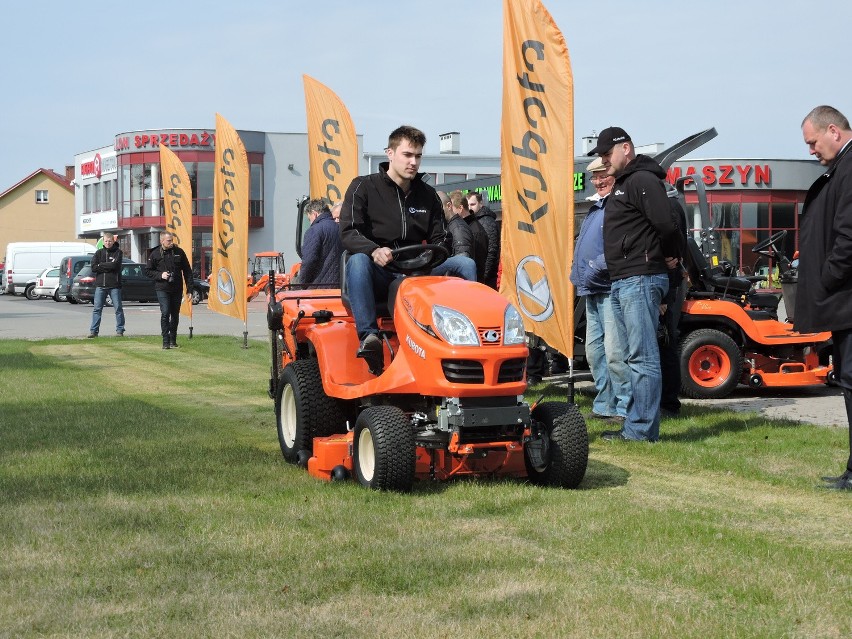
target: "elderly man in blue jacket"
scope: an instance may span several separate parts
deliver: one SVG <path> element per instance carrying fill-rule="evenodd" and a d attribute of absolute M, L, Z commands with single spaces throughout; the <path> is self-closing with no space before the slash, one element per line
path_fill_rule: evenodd
<path fill-rule="evenodd" d="M 611 284 L 604 255 L 603 229 L 606 203 L 615 180 L 613 176 L 607 175 L 601 159 L 597 158 L 587 167 L 597 193 L 589 198 L 595 200 L 582 225 L 576 244 L 570 279 L 576 288 L 577 295 L 585 297 L 586 325 L 585 353 L 593 378 L 597 393 L 593 401 L 592 417 L 623 424 L 627 413 L 627 405 L 630 393 L 630 381 L 625 350 L 614 327 L 610 297 Z"/>
<path fill-rule="evenodd" d="M 323 199 L 312 199 L 306 205 L 304 209 L 311 224 L 305 234 L 302 245 L 302 261 L 299 271 L 299 282 L 303 285 L 313 285 L 312 288 L 340 288 L 340 258 L 344 250 L 340 237 L 338 224 Z"/>

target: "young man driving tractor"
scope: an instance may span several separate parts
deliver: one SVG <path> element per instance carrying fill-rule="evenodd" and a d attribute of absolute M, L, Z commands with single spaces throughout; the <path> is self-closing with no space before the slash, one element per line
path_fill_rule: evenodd
<path fill-rule="evenodd" d="M 380 163 L 378 173 L 356 177 L 346 191 L 340 216 L 340 230 L 343 247 L 351 254 L 346 267 L 345 284 L 360 343 L 357 356 L 365 359 L 372 373 L 380 374 L 383 366 L 382 342 L 379 336 L 376 306 L 378 300 L 386 300 L 390 283 L 401 275 L 386 268 L 393 259 L 392 250 L 424 243 L 443 244 L 445 233 L 442 205 L 435 190 L 422 180 L 423 174 L 418 173 L 426 140 L 424 132 L 404 124 L 390 134 L 386 151 L 388 162 Z M 470 257 L 453 256 L 432 270 L 432 275 L 453 275 L 472 281 L 476 281 L 476 264 Z"/>

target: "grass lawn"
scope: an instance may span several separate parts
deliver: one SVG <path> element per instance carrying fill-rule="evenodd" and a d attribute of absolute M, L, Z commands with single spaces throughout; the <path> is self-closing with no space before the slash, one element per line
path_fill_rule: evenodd
<path fill-rule="evenodd" d="M 270 358 L 265 342 L 241 348 L 242 339 L 203 336 L 184 341 L 180 350 L 162 351 L 156 338 L 0 342 L 0 637 L 767 637 L 852 637 L 852 496 L 816 489 L 818 475 L 841 468 L 846 458 L 846 432 L 790 422 L 768 422 L 758 416 L 686 406 L 682 418 L 665 422 L 657 445 L 604 443 L 597 437 L 608 425 L 590 419 L 591 450 L 588 474 L 578 490 L 543 489 L 515 480 L 486 480 L 415 484 L 412 494 L 375 493 L 352 483 L 323 483 L 281 460 L 275 431 L 273 404 L 266 394 Z M 532 394 L 557 398 L 562 391 L 544 384 Z M 587 399 L 577 395 L 584 415 L 591 410 Z"/>

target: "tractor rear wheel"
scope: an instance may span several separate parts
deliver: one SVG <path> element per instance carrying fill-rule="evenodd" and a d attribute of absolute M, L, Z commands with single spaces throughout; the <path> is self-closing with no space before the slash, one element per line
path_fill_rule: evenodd
<path fill-rule="evenodd" d="M 542 454 L 538 456 L 539 461 L 533 462 L 526 447 L 524 456 L 528 477 L 535 484 L 566 488 L 575 488 L 580 484 L 586 472 L 589 452 L 588 432 L 582 416 L 577 406 L 559 402 L 545 402 L 537 405 L 532 411 L 533 431 L 540 427 L 542 442 Z"/>
<path fill-rule="evenodd" d="M 743 367 L 743 355 L 741 349 L 729 335 L 716 329 L 698 329 L 684 336 L 680 342 L 679 351 L 680 365 L 682 381 L 682 392 L 685 396 L 696 399 L 713 399 L 724 398 L 731 394 L 739 383 Z"/>
<path fill-rule="evenodd" d="M 276 424 L 279 442 L 285 460 L 291 463 L 297 463 L 299 452 L 303 450 L 311 452 L 314 437 L 326 436 L 345 431 L 345 421 L 337 400 L 328 397 L 324 392 L 317 359 L 306 359 L 290 363 L 282 371 L 276 388 L 275 399 Z"/>
<path fill-rule="evenodd" d="M 355 422 L 353 466 L 355 477 L 362 486 L 376 490 L 388 490 L 406 492 L 411 489 L 415 472 L 416 454 L 413 428 L 401 409 L 390 406 L 375 406 L 364 409 Z"/>

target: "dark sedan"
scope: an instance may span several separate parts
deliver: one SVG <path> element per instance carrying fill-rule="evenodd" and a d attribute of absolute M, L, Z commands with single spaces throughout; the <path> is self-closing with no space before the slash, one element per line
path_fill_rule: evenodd
<path fill-rule="evenodd" d="M 155 280 L 148 277 L 145 273 L 145 266 L 137 263 L 125 262 L 122 267 L 122 302 L 156 302 Z M 95 275 L 88 265 L 81 269 L 74 279 L 71 289 L 71 294 L 76 301 L 83 303 L 93 303 L 95 287 Z M 209 284 L 202 280 L 194 279 L 192 301 L 194 305 L 206 298 L 209 291 Z M 111 299 L 107 296 L 105 301 L 106 305 L 111 305 Z"/>

